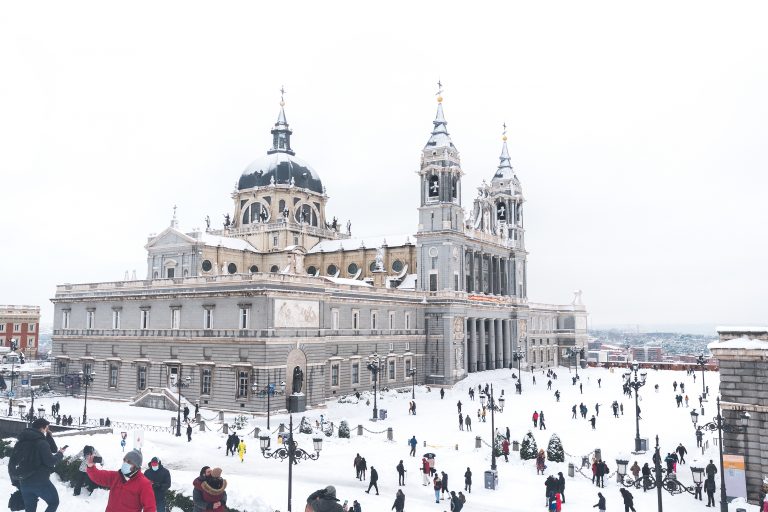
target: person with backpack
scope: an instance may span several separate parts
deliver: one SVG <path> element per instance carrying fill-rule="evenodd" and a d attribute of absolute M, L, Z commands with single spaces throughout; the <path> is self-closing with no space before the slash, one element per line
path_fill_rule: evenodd
<path fill-rule="evenodd" d="M 396 511 L 394 512 L 403 512 L 404 506 L 405 496 L 401 489 L 398 490 L 396 494 L 395 500 L 391 509 Z"/>
<path fill-rule="evenodd" d="M 461 499 L 456 493 L 455 491 L 450 491 L 450 510 L 453 512 L 460 512 L 462 509 L 464 504 Z"/>
<path fill-rule="evenodd" d="M 465 479 L 465 490 L 469 493 L 471 493 L 472 479 L 472 473 L 469 467 L 467 467 L 467 469 L 464 475 Z"/>
<path fill-rule="evenodd" d="M 376 495 L 379 495 L 379 491 L 377 483 L 378 479 L 378 474 L 374 467 L 372 466 L 371 465 L 371 470 L 369 484 L 368 489 L 364 492 L 369 493 L 372 487 L 376 489 Z"/>
<path fill-rule="evenodd" d="M 42 499 L 48 505 L 44 512 L 55 512 L 59 504 L 59 498 L 57 490 L 50 481 L 50 475 L 57 464 L 63 460 L 63 453 L 67 445 L 58 450 L 48 427 L 50 423 L 44 418 L 38 418 L 20 434 L 11 454 L 8 465 L 8 471 L 12 483 L 18 483 L 23 500 L 27 511 L 36 511 L 38 500 Z"/>
<path fill-rule="evenodd" d="M 417 441 L 415 435 L 408 441 L 408 443 L 410 447 L 410 453 L 409 451 L 410 456 L 415 457 L 416 451 Z"/>
<path fill-rule="evenodd" d="M 404 480 L 406 471 L 404 467 L 403 460 L 400 460 L 399 464 L 395 467 L 398 473 L 398 485 L 400 486 L 404 485 Z"/>

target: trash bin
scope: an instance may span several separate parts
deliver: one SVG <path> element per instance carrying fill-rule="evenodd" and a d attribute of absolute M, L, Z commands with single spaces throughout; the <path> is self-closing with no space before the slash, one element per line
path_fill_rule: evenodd
<path fill-rule="evenodd" d="M 644 452 L 648 451 L 648 439 L 646 438 L 641 438 L 640 440 L 640 444 L 639 449 Z"/>
<path fill-rule="evenodd" d="M 480 436 L 476 436 L 475 441 L 475 448 L 481 448 L 482 446 L 482 440 Z"/>
<path fill-rule="evenodd" d="M 387 416 L 387 410 L 385 409 L 379 409 L 379 419 L 382 420 L 386 420 Z"/>
<path fill-rule="evenodd" d="M 513 441 L 512 443 L 512 447 L 513 451 L 519 451 L 519 442 L 517 441 Z"/>
<path fill-rule="evenodd" d="M 100 418 L 99 421 L 100 426 L 103 427 L 104 425 L 104 418 Z"/>
<path fill-rule="evenodd" d="M 575 475 L 575 468 L 573 463 L 569 463 L 568 466 L 568 476 L 570 477 L 574 477 Z"/>
<path fill-rule="evenodd" d="M 601 461 L 602 460 L 601 455 L 601 449 L 597 448 L 594 451 L 594 455 L 597 461 Z"/>
<path fill-rule="evenodd" d="M 495 490 L 497 486 L 498 482 L 497 471 L 488 470 L 484 472 L 484 485 L 486 489 L 490 489 Z"/>

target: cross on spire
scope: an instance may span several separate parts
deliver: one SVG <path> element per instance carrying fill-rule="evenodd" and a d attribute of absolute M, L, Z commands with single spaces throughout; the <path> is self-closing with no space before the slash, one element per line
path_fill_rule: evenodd
<path fill-rule="evenodd" d="M 284 106 L 284 95 L 285 93 L 284 86 L 281 86 L 280 92 L 281 94 L 281 98 L 280 105 L 283 106 Z"/>
<path fill-rule="evenodd" d="M 506 135 L 506 124 L 504 121 L 503 126 L 503 135 Z"/>
<path fill-rule="evenodd" d="M 436 94 L 437 96 L 441 95 L 443 91 L 442 84 L 440 80 L 439 79 L 437 83 L 438 87 L 438 90 Z"/>

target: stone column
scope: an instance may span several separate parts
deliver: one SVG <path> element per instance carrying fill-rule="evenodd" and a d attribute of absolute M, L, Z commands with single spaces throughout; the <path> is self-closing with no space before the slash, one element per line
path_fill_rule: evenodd
<path fill-rule="evenodd" d="M 496 321 L 493 319 L 489 319 L 488 326 L 489 329 L 488 334 L 488 352 L 489 360 L 487 361 L 486 368 L 489 369 L 494 369 L 496 362 L 496 331 L 495 327 Z"/>
<path fill-rule="evenodd" d="M 485 319 L 479 319 L 478 342 L 477 351 L 478 371 L 485 370 L 486 368 L 486 349 L 485 351 L 486 340 Z"/>
<path fill-rule="evenodd" d="M 511 361 L 511 320 L 503 320 L 504 326 L 504 332 L 503 355 L 503 367 L 508 368 Z"/>
<path fill-rule="evenodd" d="M 496 369 L 504 368 L 504 357 L 503 355 L 505 339 L 504 328 L 504 319 L 497 319 L 497 332 L 496 355 Z"/>
<path fill-rule="evenodd" d="M 477 343 L 476 322 L 476 318 L 469 318 L 467 321 L 468 326 L 467 331 L 469 335 L 467 346 L 467 350 L 468 372 L 475 372 L 477 369 Z"/>

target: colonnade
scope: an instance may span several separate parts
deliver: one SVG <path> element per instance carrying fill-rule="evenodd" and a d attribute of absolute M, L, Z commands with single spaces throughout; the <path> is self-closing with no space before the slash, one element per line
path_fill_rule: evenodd
<path fill-rule="evenodd" d="M 465 274 L 466 282 L 466 291 L 470 293 L 484 293 L 494 295 L 513 296 L 517 295 L 516 270 L 516 260 L 512 258 L 501 257 L 476 251 L 467 251 L 464 258 L 467 263 L 467 270 Z"/>
<path fill-rule="evenodd" d="M 514 320 L 508 319 L 480 318 L 468 318 L 466 328 L 467 358 L 466 356 L 467 371 L 472 372 L 509 367 L 512 360 L 513 340 L 513 324 Z"/>

